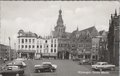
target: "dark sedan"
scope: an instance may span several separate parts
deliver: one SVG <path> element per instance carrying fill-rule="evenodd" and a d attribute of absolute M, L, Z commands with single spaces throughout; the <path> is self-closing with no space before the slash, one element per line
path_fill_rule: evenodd
<path fill-rule="evenodd" d="M 23 76 L 24 74 L 24 69 L 21 69 L 17 66 L 6 66 L 6 67 L 1 70 L 3 71 L 0 71 L 0 75 L 2 76 Z M 18 74 L 19 75 L 17 75 L 17 74 Z"/>
<path fill-rule="evenodd" d="M 43 62 L 42 65 L 35 65 L 34 68 L 35 66 L 35 71 L 36 73 L 41 72 L 54 72 L 56 70 L 57 66 L 58 65 L 54 65 L 49 62 Z"/>

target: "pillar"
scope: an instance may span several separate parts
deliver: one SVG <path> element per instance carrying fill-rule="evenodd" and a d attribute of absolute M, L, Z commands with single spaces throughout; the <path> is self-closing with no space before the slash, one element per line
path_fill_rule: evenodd
<path fill-rule="evenodd" d="M 64 52 L 62 52 L 62 59 L 64 59 Z"/>
<path fill-rule="evenodd" d="M 29 53 L 27 53 L 27 58 L 29 58 Z"/>
<path fill-rule="evenodd" d="M 19 53 L 19 57 L 21 57 L 21 53 Z"/>
<path fill-rule="evenodd" d="M 83 54 L 83 59 L 85 59 L 85 54 Z"/>
<path fill-rule="evenodd" d="M 71 53 L 69 53 L 69 59 L 71 59 Z"/>

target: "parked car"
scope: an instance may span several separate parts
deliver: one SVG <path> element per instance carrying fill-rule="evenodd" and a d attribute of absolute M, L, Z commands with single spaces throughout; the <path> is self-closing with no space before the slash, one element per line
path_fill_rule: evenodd
<path fill-rule="evenodd" d="M 76 61 L 80 61 L 82 59 L 80 58 L 74 58 L 71 60 Z"/>
<path fill-rule="evenodd" d="M 22 69 L 17 66 L 7 66 L 5 67 L 0 71 L 0 75 L 2 76 L 23 76 L 24 74 L 24 69 Z M 18 74 L 19 75 L 17 75 L 17 74 Z"/>
<path fill-rule="evenodd" d="M 16 60 L 14 61 L 13 61 L 7 64 L 7 66 L 17 66 L 21 68 L 23 68 L 27 66 L 25 63 L 25 62 L 17 60 Z"/>
<path fill-rule="evenodd" d="M 83 59 L 79 61 L 79 64 L 82 65 L 91 65 L 92 62 L 88 59 Z"/>
<path fill-rule="evenodd" d="M 55 72 L 57 68 L 57 65 L 53 64 L 50 62 L 44 62 L 40 65 L 36 65 L 34 66 L 35 70 L 36 73 L 41 72 Z"/>
<path fill-rule="evenodd" d="M 106 62 L 97 62 L 96 64 L 92 65 L 92 70 L 115 70 L 115 65 L 109 64 Z"/>
<path fill-rule="evenodd" d="M 14 60 L 23 61 L 27 60 L 27 58 L 26 58 L 18 58 Z"/>

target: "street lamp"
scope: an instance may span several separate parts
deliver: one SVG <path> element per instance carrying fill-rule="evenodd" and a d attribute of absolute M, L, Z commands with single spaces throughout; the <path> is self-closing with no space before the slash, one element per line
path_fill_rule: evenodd
<path fill-rule="evenodd" d="M 11 40 L 10 37 L 8 37 L 9 41 L 9 62 L 11 59 L 10 52 L 11 48 L 10 43 Z"/>

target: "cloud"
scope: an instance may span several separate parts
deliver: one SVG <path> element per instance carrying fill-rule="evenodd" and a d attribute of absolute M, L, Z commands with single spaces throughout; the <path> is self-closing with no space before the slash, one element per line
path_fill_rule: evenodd
<path fill-rule="evenodd" d="M 93 12 L 93 9 L 89 7 L 84 7 L 80 8 L 76 8 L 75 11 L 76 14 L 89 14 Z"/>

